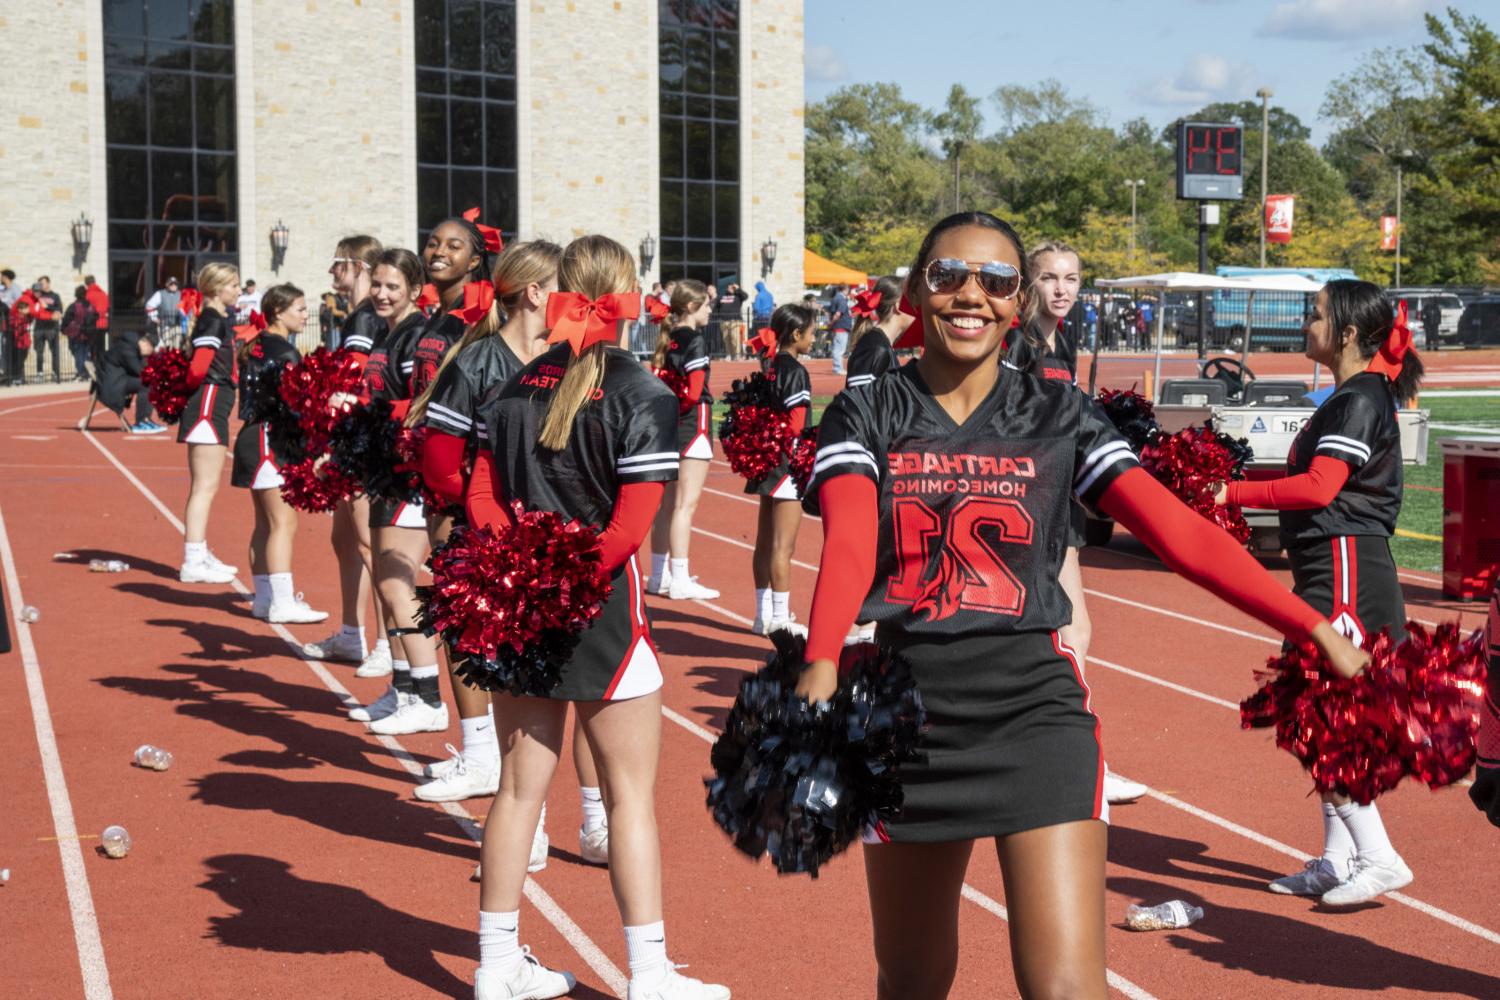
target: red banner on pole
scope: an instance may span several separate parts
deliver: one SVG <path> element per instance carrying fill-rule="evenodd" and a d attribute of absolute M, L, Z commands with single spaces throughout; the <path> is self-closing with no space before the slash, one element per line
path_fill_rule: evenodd
<path fill-rule="evenodd" d="M 1395 251 L 1398 226 L 1396 216 L 1381 216 L 1381 250 L 1390 251 Z"/>
<path fill-rule="evenodd" d="M 1265 207 L 1266 240 L 1270 243 L 1288 244 L 1292 241 L 1295 196 L 1287 194 L 1267 195 Z"/>

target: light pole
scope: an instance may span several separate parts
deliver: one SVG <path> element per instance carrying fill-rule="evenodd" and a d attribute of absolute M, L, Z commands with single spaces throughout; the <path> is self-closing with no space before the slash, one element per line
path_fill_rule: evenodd
<path fill-rule="evenodd" d="M 1129 260 L 1133 264 L 1135 254 L 1137 215 L 1137 191 L 1145 183 L 1144 179 L 1127 179 L 1123 183 L 1131 189 L 1131 222 L 1129 240 Z"/>
<path fill-rule="evenodd" d="M 1260 229 L 1259 267 L 1266 267 L 1266 226 L 1265 213 L 1267 193 L 1268 154 L 1269 146 L 1268 119 L 1268 102 L 1274 92 L 1268 87 L 1262 87 L 1255 93 L 1262 99 L 1262 140 L 1261 163 Z"/>
<path fill-rule="evenodd" d="M 1395 210 L 1396 220 L 1394 278 L 1394 287 L 1400 288 L 1401 284 L 1402 197 L 1403 189 L 1403 180 L 1402 176 L 1403 160 L 1414 155 L 1412 149 L 1401 149 L 1396 164 L 1396 206 Z"/>

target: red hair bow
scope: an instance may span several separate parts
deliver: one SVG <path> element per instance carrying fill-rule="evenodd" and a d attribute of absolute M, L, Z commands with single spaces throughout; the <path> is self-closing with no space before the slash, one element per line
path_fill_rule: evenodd
<path fill-rule="evenodd" d="M 651 322 L 659 324 L 670 314 L 670 306 L 654 296 L 647 296 L 645 303 L 647 312 Z"/>
<path fill-rule="evenodd" d="M 187 288 L 182 291 L 180 297 L 179 308 L 186 316 L 193 317 L 197 315 L 201 308 L 202 302 L 201 292 L 195 288 Z"/>
<path fill-rule="evenodd" d="M 617 338 L 617 323 L 622 320 L 636 319 L 640 312 L 640 298 L 637 293 L 621 294 L 608 294 L 592 300 L 578 292 L 554 292 L 549 295 L 547 307 L 547 322 L 550 330 L 547 344 L 567 342 L 576 356 L 595 344 L 603 342 L 614 343 Z"/>
<path fill-rule="evenodd" d="M 750 345 L 758 354 L 762 354 L 768 361 L 774 358 L 777 350 L 777 337 L 773 328 L 763 327 L 757 330 L 755 335 L 750 341 Z"/>
<path fill-rule="evenodd" d="M 877 311 L 882 299 L 882 292 L 867 289 L 856 294 L 855 303 L 851 311 L 854 315 L 865 317 L 875 322 L 877 316 Z"/>
<path fill-rule="evenodd" d="M 473 224 L 480 233 L 484 241 L 485 248 L 492 253 L 502 252 L 504 245 L 500 230 L 479 222 L 480 209 L 476 205 L 463 213 L 462 217 Z"/>
<path fill-rule="evenodd" d="M 434 284 L 426 283 L 422 287 L 415 304 L 419 310 L 426 311 L 440 304 L 441 299 Z"/>
<path fill-rule="evenodd" d="M 1408 325 L 1408 310 L 1406 300 L 1400 300 L 1391 331 L 1375 356 L 1365 370 L 1385 375 L 1393 381 L 1398 378 L 1402 370 L 1405 356 L 1413 349 L 1413 335 Z"/>
<path fill-rule="evenodd" d="M 267 323 L 263 315 L 257 310 L 252 309 L 249 314 L 246 323 L 234 327 L 237 340 L 248 340 L 254 337 L 267 328 Z"/>
<path fill-rule="evenodd" d="M 476 280 L 465 284 L 462 305 L 449 311 L 449 313 L 462 319 L 466 325 L 472 326 L 489 314 L 495 300 L 495 288 L 489 280 Z"/>
<path fill-rule="evenodd" d="M 904 293 L 898 305 L 898 311 L 906 315 L 912 316 L 913 320 L 893 345 L 894 350 L 920 348 L 925 345 L 925 319 L 919 310 L 912 305 L 907 295 Z"/>

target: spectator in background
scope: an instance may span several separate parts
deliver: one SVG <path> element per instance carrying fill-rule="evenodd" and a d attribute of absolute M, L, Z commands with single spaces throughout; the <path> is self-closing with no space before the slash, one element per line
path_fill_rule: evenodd
<path fill-rule="evenodd" d="M 770 293 L 763 281 L 758 281 L 755 286 L 756 293 L 752 303 L 752 329 L 757 330 L 770 325 L 770 318 L 776 307 L 774 296 Z"/>
<path fill-rule="evenodd" d="M 171 343 L 179 339 L 184 325 L 181 310 L 181 295 L 177 277 L 168 277 L 163 287 L 156 290 L 148 300 L 146 306 L 148 324 L 156 333 L 156 340 L 160 343 Z"/>
<path fill-rule="evenodd" d="M 256 282 L 252 279 L 245 282 L 241 294 L 237 299 L 235 305 L 236 323 L 243 323 L 248 322 L 251 311 L 260 311 L 261 293 L 257 291 Z"/>
<path fill-rule="evenodd" d="M 1152 326 L 1154 318 L 1154 304 L 1149 298 L 1141 301 L 1137 311 L 1137 329 L 1141 336 L 1143 345 L 1150 345 L 1152 337 Z"/>
<path fill-rule="evenodd" d="M 24 382 L 23 374 L 16 367 L 13 355 L 14 347 L 10 322 L 14 307 L 22 292 L 16 281 L 16 274 L 11 268 L 0 270 L 0 378 L 5 385 L 17 378 Z"/>
<path fill-rule="evenodd" d="M 59 333 L 62 301 L 51 289 L 49 277 L 41 275 L 31 289 L 33 298 L 32 311 L 33 322 L 32 337 L 37 355 L 36 370 L 40 380 L 44 376 L 45 356 L 50 346 L 52 361 L 52 378 L 54 383 L 60 383 Z"/>
<path fill-rule="evenodd" d="M 89 336 L 96 323 L 97 317 L 87 298 L 87 287 L 80 285 L 75 288 L 74 300 L 63 314 L 61 329 L 68 342 L 75 364 L 75 381 L 89 381 L 87 362 L 89 358 Z"/>
<path fill-rule="evenodd" d="M 745 326 L 743 314 L 744 304 L 750 296 L 736 283 L 730 282 L 718 296 L 715 306 L 714 315 L 719 327 L 722 350 L 726 358 L 735 359 L 743 357 L 745 352 Z"/>
<path fill-rule="evenodd" d="M 110 300 L 108 294 L 97 284 L 94 275 L 86 275 L 84 281 L 87 291 L 87 299 L 96 314 L 95 326 L 90 333 L 90 359 L 96 367 L 105 350 L 109 326 Z"/>
<path fill-rule="evenodd" d="M 149 337 L 142 335 L 138 337 L 120 337 L 115 339 L 98 364 L 99 374 L 92 387 L 89 410 L 84 422 L 85 428 L 99 402 L 123 419 L 124 410 L 134 396 L 135 405 L 135 423 L 127 428 L 132 434 L 155 434 L 165 432 L 168 428 L 151 420 L 152 411 L 147 390 L 141 384 L 140 376 L 147 358 L 153 353 L 154 347 Z"/>
<path fill-rule="evenodd" d="M 11 360 L 10 373 L 10 384 L 25 384 L 25 363 L 31 347 L 31 332 L 33 297 L 29 290 L 22 294 L 11 308 L 10 319 Z"/>
<path fill-rule="evenodd" d="M 336 350 L 342 341 L 342 328 L 349 315 L 350 311 L 347 299 L 337 291 L 330 289 L 321 296 L 319 310 L 319 320 L 323 343 L 329 350 Z"/>
<path fill-rule="evenodd" d="M 1436 296 L 1430 296 L 1421 311 L 1420 319 L 1424 334 L 1425 350 L 1435 350 L 1439 347 L 1442 312 L 1441 307 Z"/>
<path fill-rule="evenodd" d="M 831 337 L 832 373 L 839 375 L 845 374 L 844 361 L 848 346 L 853 320 L 847 289 L 841 285 L 831 286 L 832 297 L 827 309 L 828 327 Z"/>
<path fill-rule="evenodd" d="M 1098 309 L 1093 298 L 1088 298 L 1084 304 L 1084 330 L 1089 347 L 1093 349 L 1097 347 L 1098 324 Z"/>

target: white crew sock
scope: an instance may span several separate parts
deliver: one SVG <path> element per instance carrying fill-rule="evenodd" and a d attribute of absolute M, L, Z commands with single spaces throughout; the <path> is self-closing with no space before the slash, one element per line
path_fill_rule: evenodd
<path fill-rule="evenodd" d="M 1337 815 L 1344 823 L 1361 859 L 1383 865 L 1392 863 L 1397 857 L 1375 804 L 1363 805 L 1351 802 L 1336 808 Z"/>
<path fill-rule="evenodd" d="M 607 817 L 600 790 L 596 787 L 588 787 L 580 786 L 580 792 L 583 822 L 582 827 L 585 834 L 606 825 Z"/>
<path fill-rule="evenodd" d="M 523 963 L 523 953 L 519 943 L 519 911 L 505 912 L 488 912 L 480 910 L 479 918 L 480 968 L 503 976 L 511 975 Z"/>
<path fill-rule="evenodd" d="M 780 622 L 790 619 L 790 611 L 789 604 L 790 592 L 772 592 L 772 620 Z"/>
<path fill-rule="evenodd" d="M 381 651 L 389 655 L 391 650 L 390 642 L 388 638 L 381 638 L 376 641 L 372 651 Z M 359 630 L 362 638 L 363 638 L 362 630 Z"/>
<path fill-rule="evenodd" d="M 205 561 L 208 555 L 208 547 L 206 541 L 201 542 L 184 542 L 184 564 L 194 564 Z"/>
<path fill-rule="evenodd" d="M 492 715 L 488 713 L 477 717 L 461 719 L 462 745 L 462 755 L 467 761 L 494 768 L 499 763 L 499 748 Z"/>
<path fill-rule="evenodd" d="M 772 592 L 770 588 L 765 588 L 756 588 L 755 593 L 757 616 L 764 622 L 772 621 Z"/>
<path fill-rule="evenodd" d="M 666 955 L 664 925 L 661 920 L 654 923 L 624 928 L 631 979 L 649 989 L 659 984 L 672 969 Z"/>
<path fill-rule="evenodd" d="M 293 604 L 296 600 L 296 595 L 294 590 L 292 573 L 274 573 L 269 575 L 269 583 L 271 590 L 272 602 L 280 604 Z"/>
<path fill-rule="evenodd" d="M 659 585 L 662 580 L 667 574 L 668 558 L 668 553 L 653 553 L 651 559 L 651 579 L 655 585 Z"/>
<path fill-rule="evenodd" d="M 689 569 L 689 561 L 685 558 L 679 559 L 673 557 L 670 561 L 670 572 L 672 579 L 680 581 L 685 584 L 691 580 Z"/>
<path fill-rule="evenodd" d="M 253 574 L 252 577 L 255 603 L 262 605 L 268 604 L 272 598 L 272 592 L 269 574 Z"/>
<path fill-rule="evenodd" d="M 1348 876 L 1350 862 L 1356 849 L 1348 829 L 1333 803 L 1323 801 L 1322 806 L 1324 830 L 1324 842 L 1322 858 L 1331 864 L 1341 879 Z"/>

